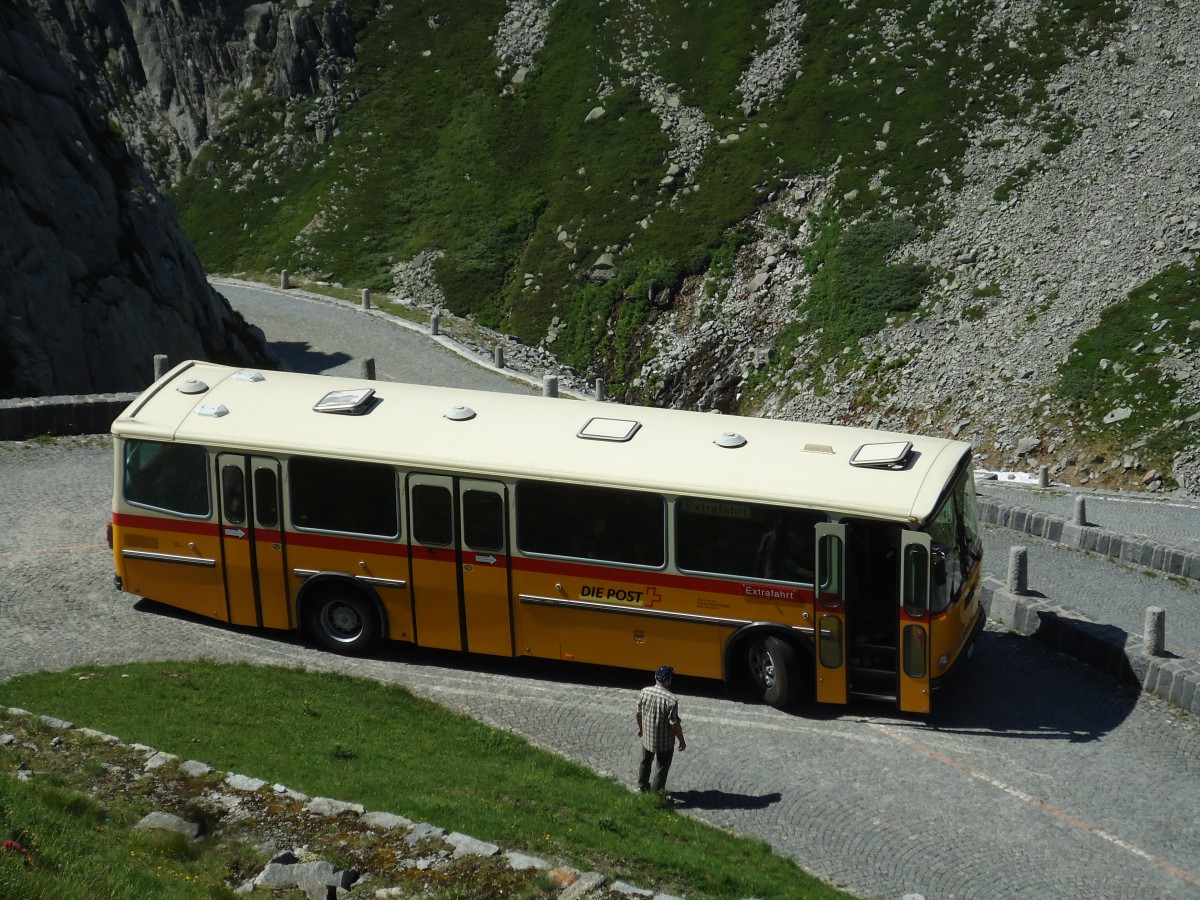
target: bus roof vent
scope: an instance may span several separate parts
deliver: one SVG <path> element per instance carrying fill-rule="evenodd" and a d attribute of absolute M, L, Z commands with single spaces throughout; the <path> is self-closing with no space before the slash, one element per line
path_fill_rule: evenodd
<path fill-rule="evenodd" d="M 260 371 L 254 370 L 240 370 L 231 376 L 232 380 L 246 382 L 261 382 L 265 381 L 265 377 Z"/>
<path fill-rule="evenodd" d="M 203 393 L 208 390 L 208 386 L 204 382 L 194 379 L 183 380 L 177 387 L 177 390 L 182 393 L 190 395 Z"/>
<path fill-rule="evenodd" d="M 912 442 L 891 442 L 887 443 L 865 444 L 856 449 L 849 459 L 851 466 L 872 468 L 893 469 L 903 468 L 909 459 L 912 449 Z"/>
<path fill-rule="evenodd" d="M 577 436 L 584 439 L 618 442 L 626 442 L 632 439 L 641 426 L 640 422 L 633 420 L 629 420 L 593 417 L 578 431 Z"/>
<path fill-rule="evenodd" d="M 196 407 L 196 414 L 202 416 L 219 418 L 229 414 L 229 409 L 223 404 L 205 404 Z"/>
<path fill-rule="evenodd" d="M 722 432 L 714 441 L 719 447 L 733 449 L 739 448 L 747 444 L 747 439 L 743 436 L 734 432 Z"/>
<path fill-rule="evenodd" d="M 831 455 L 834 453 L 832 446 L 825 444 L 806 443 L 803 448 L 805 452 L 826 454 Z"/>
<path fill-rule="evenodd" d="M 443 416 L 452 421 L 467 421 L 473 419 L 476 414 L 472 408 L 462 405 L 456 405 L 449 408 Z"/>
<path fill-rule="evenodd" d="M 313 406 L 314 411 L 325 413 L 360 415 L 369 411 L 373 406 L 373 399 L 376 391 L 372 388 L 330 391 Z"/>

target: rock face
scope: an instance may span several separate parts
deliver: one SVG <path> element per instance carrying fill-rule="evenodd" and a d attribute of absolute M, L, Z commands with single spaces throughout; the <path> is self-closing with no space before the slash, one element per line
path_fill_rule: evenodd
<path fill-rule="evenodd" d="M 80 27 L 61 6 L 36 10 L 25 2 L 0 6 L 0 328 L 0 397 L 138 390 L 151 381 L 154 353 L 164 353 L 174 360 L 199 357 L 236 364 L 268 364 L 269 358 L 262 338 L 209 287 L 192 247 L 177 226 L 173 206 L 161 196 L 128 146 L 122 130 L 93 94 L 95 61 L 77 35 Z"/>
<path fill-rule="evenodd" d="M 124 0 L 37 0 L 38 18 L 49 28 L 60 30 L 87 48 L 85 54 L 74 54 L 71 63 L 87 86 L 113 111 L 136 153 L 155 169 L 151 173 L 159 185 L 175 183 L 197 150 L 220 129 L 221 120 L 247 95 L 256 91 L 283 97 L 323 95 L 308 115 L 328 130 L 337 125 L 332 104 L 343 67 L 352 62 L 355 38 L 349 15 L 342 3 L 330 3 L 319 13 L 311 13 L 302 1 L 297 9 L 283 9 L 283 4 L 242 0 L 212 4 L 197 0 L 128 2 Z"/>

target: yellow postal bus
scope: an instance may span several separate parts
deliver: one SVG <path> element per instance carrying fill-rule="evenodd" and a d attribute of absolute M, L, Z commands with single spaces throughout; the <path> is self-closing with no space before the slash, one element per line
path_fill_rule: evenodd
<path fill-rule="evenodd" d="M 966 659 L 985 620 L 979 601 L 981 543 L 969 444 L 856 428 L 224 367 L 185 361 L 152 385 L 114 422 L 115 474 L 111 539 L 118 588 L 233 625 L 303 630 L 330 650 L 363 654 L 381 639 L 482 654 L 540 657 L 650 670 L 669 659 L 679 673 L 746 684 L 773 706 L 807 697 L 831 704 L 869 696 L 917 713 L 930 710 L 930 695 Z"/>

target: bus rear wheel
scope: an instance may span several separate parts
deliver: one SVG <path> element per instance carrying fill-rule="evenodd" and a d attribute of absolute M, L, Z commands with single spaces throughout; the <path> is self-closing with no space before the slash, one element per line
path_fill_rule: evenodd
<path fill-rule="evenodd" d="M 309 609 L 309 630 L 313 637 L 327 649 L 343 654 L 358 655 L 367 652 L 376 642 L 379 630 L 374 612 L 366 599 L 346 590 L 324 592 Z"/>
<path fill-rule="evenodd" d="M 778 637 L 769 636 L 752 641 L 747 656 L 747 669 L 754 689 L 764 702 L 776 708 L 783 708 L 791 704 L 795 697 L 801 678 L 797 652 L 794 646 Z"/>

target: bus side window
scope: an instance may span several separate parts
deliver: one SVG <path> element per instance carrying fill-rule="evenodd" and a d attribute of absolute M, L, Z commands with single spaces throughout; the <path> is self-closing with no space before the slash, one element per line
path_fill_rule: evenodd
<path fill-rule="evenodd" d="M 903 603 L 905 612 L 914 617 L 923 616 L 929 609 L 928 585 L 929 579 L 929 556 L 924 547 L 916 544 L 910 544 L 904 549 L 906 578 L 903 588 Z"/>
<path fill-rule="evenodd" d="M 201 446 L 136 440 L 126 442 L 122 485 L 125 499 L 132 504 L 150 507 L 190 516 L 207 517 L 210 512 L 210 489 L 207 451 Z"/>
<path fill-rule="evenodd" d="M 292 518 L 296 525 L 303 528 L 392 538 L 399 535 L 399 509 L 395 471 L 389 465 L 327 458 L 293 457 L 288 464 Z"/>
<path fill-rule="evenodd" d="M 228 522 L 234 524 L 242 524 L 245 519 L 245 487 L 242 469 L 235 465 L 224 465 L 221 474 L 222 496 L 222 513 Z"/>
<path fill-rule="evenodd" d="M 453 542 L 453 514 L 450 490 L 444 487 L 424 484 L 414 486 L 412 490 L 413 539 L 425 545 L 448 546 Z"/>
<path fill-rule="evenodd" d="M 653 567 L 663 566 L 665 559 L 665 502 L 661 495 L 652 492 L 535 481 L 520 481 L 516 488 L 517 524 L 517 544 L 523 551 L 572 558 L 583 558 Z"/>
<path fill-rule="evenodd" d="M 472 550 L 490 552 L 502 552 L 504 548 L 504 507 L 501 495 L 492 491 L 468 490 L 463 493 L 463 534 L 465 546 Z"/>
<path fill-rule="evenodd" d="M 273 527 L 278 524 L 278 491 L 276 473 L 270 469 L 261 468 L 254 471 L 254 489 L 257 524 L 264 527 Z"/>

